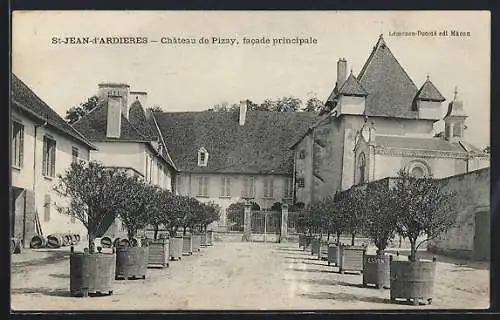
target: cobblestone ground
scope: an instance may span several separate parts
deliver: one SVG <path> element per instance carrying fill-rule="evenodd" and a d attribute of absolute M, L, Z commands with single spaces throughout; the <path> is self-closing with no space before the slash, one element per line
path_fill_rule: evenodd
<path fill-rule="evenodd" d="M 297 243 L 279 244 L 269 243 L 215 242 L 213 247 L 205 248 L 191 256 L 186 256 L 180 261 L 171 262 L 169 269 L 149 269 L 146 280 L 114 281 L 114 295 L 102 297 L 78 298 L 69 296 L 69 259 L 60 257 L 51 263 L 44 262 L 40 264 L 18 263 L 12 267 L 11 286 L 11 304 L 13 310 L 61 310 L 146 309 L 353 309 L 417 309 L 422 310 L 433 308 L 489 308 L 489 264 L 466 265 L 456 260 L 438 258 L 437 274 L 433 304 L 429 306 L 412 306 L 388 303 L 389 291 L 361 287 L 362 275 L 337 274 L 338 269 L 327 265 L 326 261 L 317 260 L 307 252 L 298 249 Z"/>

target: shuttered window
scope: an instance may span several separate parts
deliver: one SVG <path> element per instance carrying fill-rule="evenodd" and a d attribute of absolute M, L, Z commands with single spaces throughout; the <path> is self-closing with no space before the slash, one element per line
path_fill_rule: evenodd
<path fill-rule="evenodd" d="M 79 152 L 78 148 L 76 147 L 72 147 L 72 161 L 73 163 L 77 163 L 78 162 Z"/>
<path fill-rule="evenodd" d="M 231 181 L 230 177 L 222 177 L 221 180 L 221 192 L 220 196 L 223 197 L 230 197 L 231 195 Z"/>
<path fill-rule="evenodd" d="M 42 173 L 44 176 L 53 177 L 55 176 L 55 172 L 56 150 L 56 141 L 48 136 L 44 136 L 43 141 L 43 154 Z"/>
<path fill-rule="evenodd" d="M 12 127 L 12 161 L 12 165 L 18 168 L 22 168 L 23 164 L 24 148 L 24 126 L 18 122 L 13 122 Z"/>
<path fill-rule="evenodd" d="M 286 199 L 291 199 L 293 196 L 293 179 L 291 178 L 286 178 L 284 181 L 284 192 L 283 192 L 285 200 Z"/>
<path fill-rule="evenodd" d="M 274 182 L 272 178 L 265 178 L 264 181 L 264 195 L 263 193 L 264 198 L 273 198 L 273 196 Z"/>
<path fill-rule="evenodd" d="M 253 198 L 254 196 L 254 177 L 247 177 L 245 178 L 244 179 L 244 184 L 243 189 L 242 196 L 248 198 Z"/>
<path fill-rule="evenodd" d="M 207 197 L 208 197 L 208 189 L 209 177 L 204 176 L 200 176 L 199 178 L 198 176 L 198 196 Z"/>

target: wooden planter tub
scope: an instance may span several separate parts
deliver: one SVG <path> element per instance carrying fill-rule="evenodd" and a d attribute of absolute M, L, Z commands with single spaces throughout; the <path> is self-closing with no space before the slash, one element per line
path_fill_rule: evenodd
<path fill-rule="evenodd" d="M 173 237 L 169 239 L 169 259 L 173 261 L 182 259 L 183 239 L 182 237 Z"/>
<path fill-rule="evenodd" d="M 116 247 L 116 266 L 115 279 L 119 280 L 122 279 L 127 280 L 144 279 L 146 278 L 148 259 L 148 247 Z"/>
<path fill-rule="evenodd" d="M 312 243 L 313 236 L 306 235 L 304 239 L 305 241 L 303 249 L 304 251 L 311 246 L 311 241 Z"/>
<path fill-rule="evenodd" d="M 213 245 L 214 237 L 214 231 L 212 230 L 208 230 L 207 233 L 206 238 L 207 246 L 211 246 Z"/>
<path fill-rule="evenodd" d="M 357 272 L 362 273 L 363 269 L 363 257 L 367 247 L 361 246 L 340 246 L 340 251 L 339 255 L 340 257 L 338 265 L 339 267 L 339 271 L 342 275 L 346 271 L 353 272 Z"/>
<path fill-rule="evenodd" d="M 202 247 L 206 247 L 207 245 L 207 233 L 202 233 L 200 234 L 201 238 L 200 245 Z"/>
<path fill-rule="evenodd" d="M 195 234 L 196 235 L 192 235 L 192 240 L 193 252 L 200 251 L 201 239 L 201 235 Z"/>
<path fill-rule="evenodd" d="M 329 244 L 327 242 L 323 242 L 322 244 L 321 242 L 320 249 L 318 254 L 318 258 L 321 260 L 323 260 L 327 261 L 328 259 L 328 250 Z"/>
<path fill-rule="evenodd" d="M 311 240 L 311 254 L 314 255 L 318 255 L 320 251 L 320 239 L 316 238 L 315 238 Z"/>
<path fill-rule="evenodd" d="M 149 244 L 148 261 L 148 267 L 159 267 L 163 268 L 166 267 L 170 267 L 168 262 L 169 258 L 168 253 L 168 239 L 158 239 L 156 240 L 150 240 Z"/>
<path fill-rule="evenodd" d="M 390 286 L 390 256 L 382 254 L 380 255 L 367 255 L 365 254 L 363 258 L 363 286 L 372 285 L 379 289 L 384 288 L 388 289 Z"/>
<path fill-rule="evenodd" d="M 87 253 L 78 253 L 72 252 L 70 255 L 70 292 L 71 296 L 75 296 L 86 297 L 90 295 L 101 295 L 106 294 L 111 295 L 113 292 L 113 281 L 115 278 L 116 256 L 115 254 L 95 253 L 91 254 Z"/>
<path fill-rule="evenodd" d="M 59 248 L 63 246 L 63 238 L 61 234 L 52 234 L 47 236 L 47 247 L 52 248 Z"/>
<path fill-rule="evenodd" d="M 436 269 L 436 263 L 434 258 L 433 261 L 396 261 L 391 259 L 390 264 L 390 296 L 391 302 L 395 302 L 398 299 L 403 299 L 416 305 L 421 304 L 431 304 L 432 302 Z"/>
<path fill-rule="evenodd" d="M 305 235 L 299 235 L 299 239 L 298 237 L 299 243 L 299 248 L 301 248 L 305 247 Z"/>
<path fill-rule="evenodd" d="M 336 266 L 339 264 L 340 252 L 340 247 L 335 244 L 330 244 L 328 248 L 328 258 L 327 256 L 328 265 L 331 265 Z"/>
<path fill-rule="evenodd" d="M 193 253 L 193 244 L 192 237 L 190 236 L 183 236 L 183 240 L 182 253 L 184 255 L 192 255 Z"/>

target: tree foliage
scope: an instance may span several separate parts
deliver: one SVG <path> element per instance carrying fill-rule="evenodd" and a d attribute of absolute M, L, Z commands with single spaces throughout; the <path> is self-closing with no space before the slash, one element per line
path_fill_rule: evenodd
<path fill-rule="evenodd" d="M 103 230 L 106 226 L 105 224 L 114 221 L 117 215 L 123 208 L 125 201 L 130 195 L 126 182 L 128 178 L 126 174 L 115 169 L 108 169 L 95 162 L 86 163 L 82 161 L 77 163 L 72 163 L 69 168 L 65 170 L 64 174 L 59 174 L 57 183 L 54 187 L 55 192 L 62 197 L 69 199 L 68 205 L 57 205 L 56 207 L 59 212 L 75 217 L 78 220 L 87 228 L 89 243 L 89 252 L 94 253 L 94 240 Z"/>
<path fill-rule="evenodd" d="M 248 99 L 245 100 L 247 104 L 247 111 L 260 111 L 283 112 L 294 112 L 302 110 L 302 100 L 295 97 L 290 96 L 286 97 L 279 98 L 275 100 L 269 99 L 265 99 L 260 105 Z M 217 112 L 239 112 L 239 104 L 230 104 L 224 101 L 223 103 L 215 105 L 211 108 L 207 110 Z"/>
<path fill-rule="evenodd" d="M 245 202 L 237 202 L 229 205 L 227 209 L 227 220 L 233 224 L 234 231 L 243 231 L 244 227 L 244 214 Z M 254 202 L 250 202 L 251 206 L 251 210 L 254 211 L 260 210 L 260 206 L 256 203 Z"/>
<path fill-rule="evenodd" d="M 455 192 L 443 190 L 443 184 L 438 181 L 434 180 L 430 177 L 416 178 L 410 175 L 406 170 L 403 169 L 398 172 L 398 178 L 395 183 L 394 188 L 394 207 L 397 211 L 398 217 L 396 227 L 397 232 L 403 237 L 408 239 L 411 246 L 410 261 L 416 261 L 416 252 L 419 246 L 424 242 L 432 239 L 438 237 L 441 233 L 446 231 L 456 223 L 458 208 L 460 204 L 460 199 Z M 421 236 L 425 236 L 424 240 L 417 244 L 416 241 Z"/>
<path fill-rule="evenodd" d="M 306 105 L 301 109 L 306 112 L 311 112 L 318 113 L 324 109 L 325 108 L 324 104 L 321 100 L 316 97 L 311 97 L 306 101 Z"/>
<path fill-rule="evenodd" d="M 367 186 L 366 199 L 366 210 L 365 233 L 374 243 L 378 250 L 378 253 L 382 253 L 386 249 L 388 242 L 394 238 L 396 231 L 398 215 L 398 211 L 396 206 L 395 199 L 396 195 L 394 190 L 388 188 L 388 186 L 382 183 L 374 183 Z"/>
<path fill-rule="evenodd" d="M 98 97 L 94 95 L 94 96 L 89 97 L 87 101 L 82 103 L 81 102 L 79 106 L 74 106 L 68 109 L 65 116 L 66 121 L 70 124 L 72 124 L 80 119 L 94 109 L 98 104 Z"/>

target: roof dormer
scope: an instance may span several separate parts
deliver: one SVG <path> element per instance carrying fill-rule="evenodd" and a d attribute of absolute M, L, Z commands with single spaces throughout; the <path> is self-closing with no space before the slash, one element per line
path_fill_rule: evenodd
<path fill-rule="evenodd" d="M 206 167 L 208 163 L 208 159 L 209 155 L 208 151 L 203 147 L 201 147 L 198 151 L 198 166 L 201 167 Z"/>
<path fill-rule="evenodd" d="M 429 75 L 427 75 L 427 79 L 417 93 L 415 97 L 415 101 L 416 107 L 418 114 L 419 119 L 424 119 L 433 120 L 437 121 L 441 119 L 441 104 L 445 99 L 429 78 Z"/>

